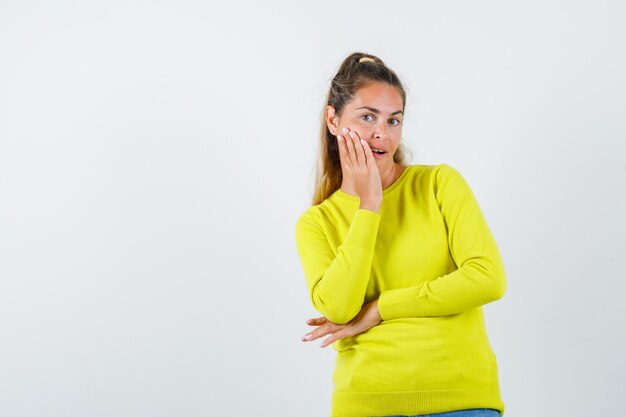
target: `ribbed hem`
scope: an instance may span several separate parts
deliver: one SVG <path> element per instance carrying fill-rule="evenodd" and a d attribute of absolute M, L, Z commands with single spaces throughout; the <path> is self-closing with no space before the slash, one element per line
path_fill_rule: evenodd
<path fill-rule="evenodd" d="M 331 417 L 372 417 L 396 415 L 413 416 L 420 414 L 428 414 L 475 408 L 490 408 L 498 410 L 503 414 L 505 408 L 498 392 L 441 390 L 433 390 L 429 391 L 376 392 L 333 392 L 332 401 L 332 412 Z"/>

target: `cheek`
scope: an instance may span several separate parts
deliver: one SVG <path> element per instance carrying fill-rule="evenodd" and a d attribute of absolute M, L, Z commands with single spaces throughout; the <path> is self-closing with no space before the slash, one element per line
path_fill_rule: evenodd
<path fill-rule="evenodd" d="M 392 140 L 394 152 L 400 145 L 401 141 L 401 136 L 399 135 L 398 137 L 394 137 Z"/>

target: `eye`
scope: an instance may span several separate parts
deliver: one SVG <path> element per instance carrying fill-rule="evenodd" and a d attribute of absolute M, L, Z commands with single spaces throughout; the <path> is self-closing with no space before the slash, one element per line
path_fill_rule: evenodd
<path fill-rule="evenodd" d="M 373 117 L 369 114 L 367 114 L 360 117 L 365 120 L 364 118 L 369 117 Z M 365 121 L 369 121 L 371 120 L 367 120 Z"/>
<path fill-rule="evenodd" d="M 396 126 L 401 124 L 401 121 L 398 119 L 391 119 L 391 121 L 395 121 L 396 122 L 395 124 L 391 123 L 392 125 Z"/>

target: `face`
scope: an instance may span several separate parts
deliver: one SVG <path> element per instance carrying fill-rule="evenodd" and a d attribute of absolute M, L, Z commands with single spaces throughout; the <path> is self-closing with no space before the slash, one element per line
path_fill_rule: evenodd
<path fill-rule="evenodd" d="M 332 106 L 326 106 L 326 117 L 329 130 L 335 135 L 343 134 L 342 129 L 346 127 L 358 133 L 359 137 L 365 140 L 372 149 L 377 148 L 386 152 L 381 155 L 374 154 L 377 165 L 381 168 L 394 165 L 393 156 L 400 143 L 402 133 L 403 111 L 402 113 L 403 104 L 402 97 L 398 89 L 386 83 L 376 82 L 367 85 L 357 90 L 352 100 L 345 105 L 341 117 L 337 116 Z"/>

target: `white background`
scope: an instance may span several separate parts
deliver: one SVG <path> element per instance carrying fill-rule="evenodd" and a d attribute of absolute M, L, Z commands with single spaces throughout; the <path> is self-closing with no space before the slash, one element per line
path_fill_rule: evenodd
<path fill-rule="evenodd" d="M 0 6 L 0 416 L 38 416 L 329 416 L 335 351 L 299 340 L 309 329 L 304 320 L 318 316 L 309 300 L 294 241 L 294 223 L 311 199 L 321 111 L 328 85 L 343 58 L 354 51 L 376 54 L 399 74 L 409 93 L 403 138 L 414 152 L 412 164 L 448 163 L 459 170 L 472 187 L 501 250 L 507 273 L 506 296 L 484 307 L 490 341 L 497 357 L 505 416 L 623 416 L 626 405 L 625 279 L 626 193 L 626 6 L 620 1 L 418 1 L 414 2 L 332 1 L 301 2 L 111 1 L 1 1 Z"/>

